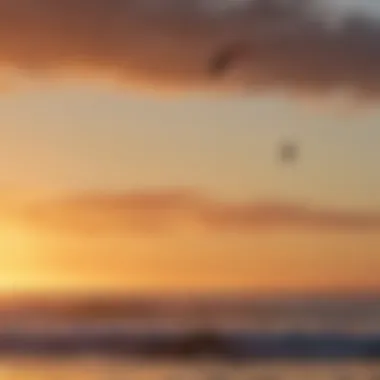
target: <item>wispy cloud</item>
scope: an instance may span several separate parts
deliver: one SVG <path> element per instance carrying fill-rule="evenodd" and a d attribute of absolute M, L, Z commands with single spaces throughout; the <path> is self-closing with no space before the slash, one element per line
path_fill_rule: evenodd
<path fill-rule="evenodd" d="M 87 70 L 93 74 L 111 76 L 127 84 L 144 84 L 181 87 L 185 89 L 249 87 L 253 90 L 288 90 L 305 91 L 313 93 L 347 89 L 364 96 L 377 96 L 380 92 L 380 50 L 378 42 L 380 37 L 380 21 L 356 15 L 347 18 L 337 27 L 330 27 L 328 12 L 316 12 L 316 8 L 324 9 L 322 0 L 247 0 L 243 1 L 175 0 L 0 0 L 0 64 L 9 68 L 34 71 L 44 74 L 72 69 Z M 241 46 L 244 53 L 232 57 L 231 65 L 223 74 L 216 77 L 210 74 L 210 62 L 234 46 Z"/>
<path fill-rule="evenodd" d="M 166 191 L 146 191 L 118 194 L 91 194 L 53 201 L 39 202 L 20 207 L 17 212 L 17 218 L 37 227 L 57 232 L 110 234 L 119 233 L 157 233 L 198 228 L 210 232 L 224 232 L 250 233 L 281 228 L 294 228 L 302 230 L 321 231 L 373 231 L 380 230 L 380 212 L 365 212 L 336 210 L 306 205 L 276 202 L 233 202 L 221 201 L 182 189 Z"/>

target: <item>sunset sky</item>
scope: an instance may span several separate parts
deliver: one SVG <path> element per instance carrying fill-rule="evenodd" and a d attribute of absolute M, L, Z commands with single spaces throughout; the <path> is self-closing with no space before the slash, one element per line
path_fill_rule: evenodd
<path fill-rule="evenodd" d="M 98 0 L 91 10 L 71 0 L 56 0 L 56 7 L 41 0 L 0 0 L 0 62 L 3 68 L 0 77 L 0 175 L 0 292 L 25 291 L 155 292 L 210 291 L 279 292 L 380 290 L 380 178 L 378 167 L 380 160 L 380 111 L 376 110 L 380 84 L 379 26 L 375 20 L 342 32 L 339 41 L 346 43 L 346 50 L 328 55 L 333 44 L 326 36 L 315 38 L 314 61 L 309 60 L 291 34 L 288 41 L 292 58 L 272 46 L 270 39 L 242 25 L 250 19 L 241 19 L 241 29 L 228 30 L 237 24 L 238 16 L 225 9 L 222 20 L 213 18 L 211 11 L 193 12 L 192 4 L 211 4 L 208 0 L 180 0 L 183 10 L 169 0 L 147 0 L 147 8 L 162 4 L 159 18 L 144 17 L 146 9 L 140 10 L 141 24 L 131 14 L 134 0 L 122 0 L 123 9 L 114 14 L 116 1 Z M 231 37 L 250 35 L 256 33 L 276 54 L 257 51 L 256 59 L 249 57 L 237 69 L 237 79 L 230 78 L 214 91 L 201 67 L 207 48 Z M 330 89 L 359 92 L 363 109 L 320 101 Z M 292 165 L 281 165 L 277 159 L 280 142 L 292 140 L 300 147 L 300 160 Z M 184 39 L 163 40 L 173 27 L 181 27 L 173 21 L 173 15 L 188 21 Z M 235 86 L 257 80 L 268 92 L 236 92 Z M 112 33 L 98 25 L 99 17 L 114 19 Z M 152 38 L 155 28 L 161 29 L 165 21 L 161 40 Z M 345 11 L 356 2 L 335 2 Z M 270 26 L 270 16 L 263 15 L 263 22 Z M 200 17 L 197 31 L 192 17 Z M 140 33 L 135 44 L 130 33 Z M 271 57 L 277 63 L 266 70 Z M 81 19 L 90 10 L 90 21 Z M 359 9 L 366 12 L 369 5 Z"/>

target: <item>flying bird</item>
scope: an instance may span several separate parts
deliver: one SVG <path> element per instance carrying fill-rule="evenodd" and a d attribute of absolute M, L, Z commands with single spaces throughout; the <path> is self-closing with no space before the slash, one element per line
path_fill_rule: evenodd
<path fill-rule="evenodd" d="M 210 60 L 208 70 L 211 75 L 215 77 L 219 77 L 223 75 L 226 71 L 230 69 L 231 65 L 240 58 L 246 56 L 248 50 L 246 46 L 242 44 L 235 44 L 225 48 L 221 50 L 214 56 Z"/>
<path fill-rule="evenodd" d="M 281 144 L 279 151 L 279 157 L 281 162 L 285 164 L 288 163 L 292 163 L 296 162 L 299 156 L 299 148 L 295 143 L 291 142 L 285 142 Z"/>

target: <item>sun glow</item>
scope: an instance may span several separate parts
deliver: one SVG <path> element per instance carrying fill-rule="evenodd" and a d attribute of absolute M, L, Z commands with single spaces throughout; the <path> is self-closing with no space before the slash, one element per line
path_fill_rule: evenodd
<path fill-rule="evenodd" d="M 28 282 L 27 274 L 36 264 L 36 256 L 38 252 L 38 237 L 25 227 L 6 222 L 0 222 L 0 292 L 5 291 L 9 291 L 21 287 Z"/>

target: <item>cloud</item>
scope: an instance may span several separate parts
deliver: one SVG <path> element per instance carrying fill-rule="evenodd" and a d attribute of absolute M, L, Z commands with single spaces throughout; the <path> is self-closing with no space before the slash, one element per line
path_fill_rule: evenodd
<path fill-rule="evenodd" d="M 52 231 L 83 234 L 90 233 L 102 234 L 155 233 L 200 229 L 207 232 L 238 233 L 249 233 L 287 228 L 316 231 L 380 231 L 380 212 L 362 212 L 327 209 L 298 204 L 275 202 L 234 202 L 220 201 L 192 191 L 176 189 L 165 191 L 146 191 L 117 194 L 90 194 L 58 200 L 34 203 L 19 210 L 18 217 L 31 225 Z"/>
<path fill-rule="evenodd" d="M 109 0 L 0 0 L 0 66 L 45 75 L 72 72 L 112 78 L 127 85 L 143 85 L 157 88 L 208 89 L 229 91 L 245 88 L 253 91 L 272 90 L 284 90 L 317 93 L 346 90 L 368 97 L 380 94 L 380 21 L 356 14 L 345 18 L 342 22 L 331 24 L 332 7 L 322 0 Z M 210 63 L 235 47 L 239 53 L 231 55 L 227 68 L 220 76 L 210 74 Z"/>

